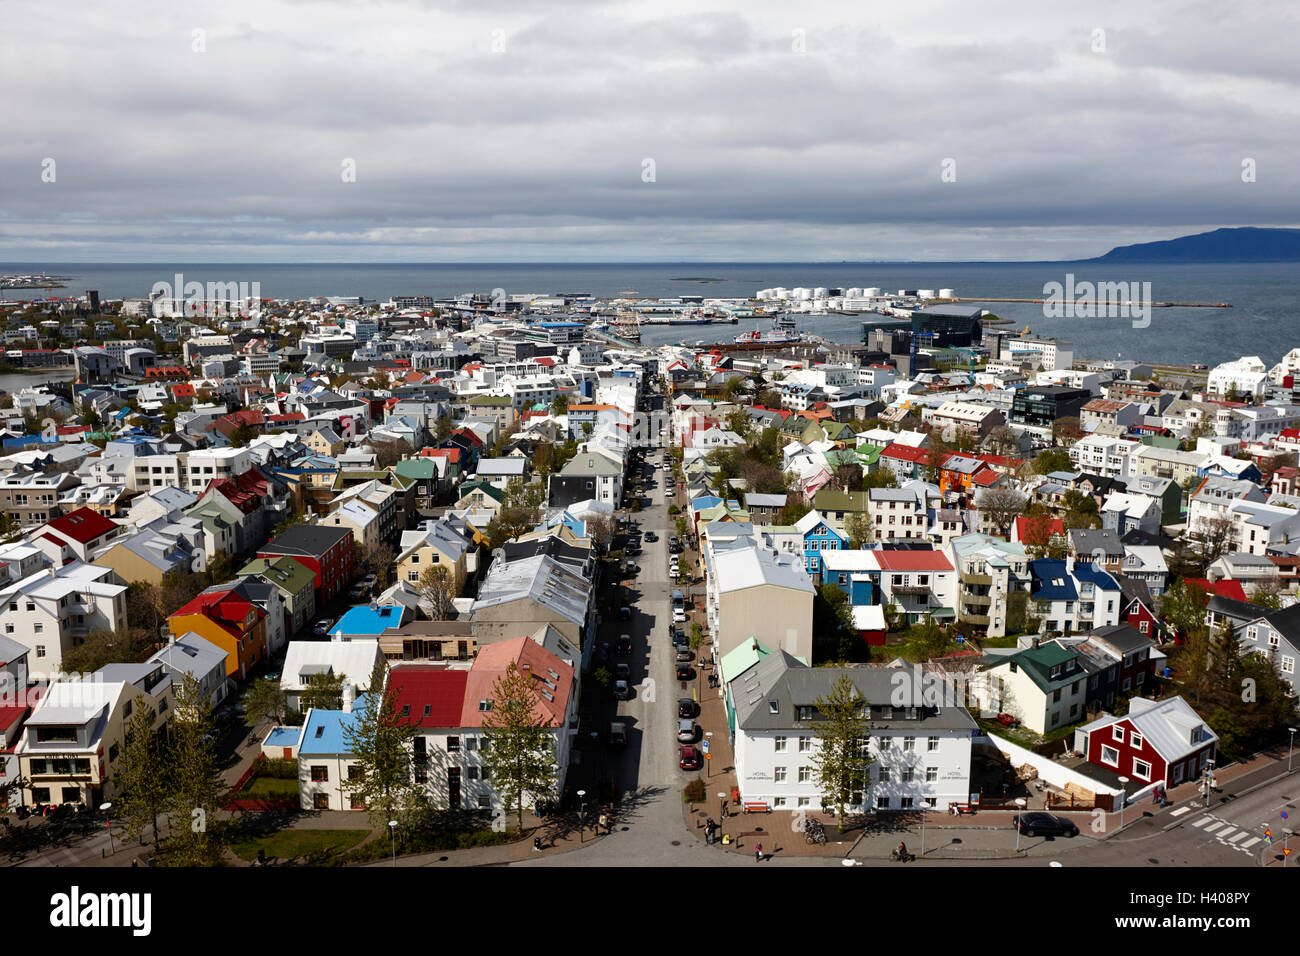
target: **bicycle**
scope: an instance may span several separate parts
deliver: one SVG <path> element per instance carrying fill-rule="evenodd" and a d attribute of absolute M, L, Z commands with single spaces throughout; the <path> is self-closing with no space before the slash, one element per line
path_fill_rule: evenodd
<path fill-rule="evenodd" d="M 822 845 L 826 843 L 825 829 L 819 821 L 813 820 L 805 821 L 804 827 L 804 831 L 807 843 L 811 844 Z"/>

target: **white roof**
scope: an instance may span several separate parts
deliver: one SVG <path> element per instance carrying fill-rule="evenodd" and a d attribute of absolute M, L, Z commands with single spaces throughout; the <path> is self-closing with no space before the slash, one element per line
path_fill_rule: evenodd
<path fill-rule="evenodd" d="M 305 667 L 321 673 L 326 667 L 335 675 L 347 676 L 349 682 L 359 687 L 368 685 L 372 671 L 380 653 L 378 640 L 342 641 L 293 641 L 289 643 L 280 680 L 281 690 L 301 690 L 307 685 L 300 678 Z"/>
<path fill-rule="evenodd" d="M 714 559 L 714 572 L 719 592 L 728 592 L 768 585 L 811 593 L 815 592 L 812 582 L 804 568 L 802 555 L 784 554 L 774 554 L 766 549 L 753 547 L 718 553 Z"/>

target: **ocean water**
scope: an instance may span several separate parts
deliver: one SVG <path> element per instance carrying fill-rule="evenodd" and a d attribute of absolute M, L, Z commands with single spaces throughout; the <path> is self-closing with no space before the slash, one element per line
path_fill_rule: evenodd
<path fill-rule="evenodd" d="M 1153 308 L 1148 326 L 1137 328 L 1130 318 L 1070 318 L 1045 316 L 1043 306 L 1030 303 L 974 303 L 1013 320 L 1015 328 L 1070 341 L 1077 357 L 1122 358 L 1173 364 L 1216 363 L 1243 355 L 1258 355 L 1270 365 L 1300 343 L 1300 267 L 1294 264 L 1126 265 L 1087 263 L 707 263 L 223 264 L 185 263 L 155 264 L 24 262 L 0 264 L 0 274 L 49 273 L 71 277 L 64 288 L 50 295 L 76 295 L 95 288 L 104 299 L 147 296 L 155 282 L 173 283 L 177 272 L 188 282 L 258 282 L 263 297 L 280 298 L 345 295 L 381 302 L 398 293 L 442 296 L 502 289 L 508 294 L 583 292 L 611 297 L 629 289 L 641 296 L 749 296 L 767 287 L 878 287 L 889 294 L 905 288 L 951 288 L 961 297 L 1042 298 L 1046 283 L 1068 281 L 1149 283 L 1155 301 L 1229 302 L 1232 309 Z M 644 327 L 644 345 L 724 341 L 766 323 L 748 319 L 735 325 Z M 798 327 L 836 342 L 859 343 L 864 316 L 802 316 Z M 5 299 L 40 298 L 42 290 L 7 290 Z"/>

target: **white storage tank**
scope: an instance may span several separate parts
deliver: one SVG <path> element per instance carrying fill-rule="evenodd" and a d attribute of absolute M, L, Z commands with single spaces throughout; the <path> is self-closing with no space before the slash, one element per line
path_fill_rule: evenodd
<path fill-rule="evenodd" d="M 795 298 L 804 301 L 810 300 L 812 297 L 812 290 L 804 287 L 798 287 L 793 290 Z"/>
<path fill-rule="evenodd" d="M 934 298 L 934 290 L 930 289 L 919 289 L 917 292 L 917 297 L 921 299 L 930 299 Z"/>
<path fill-rule="evenodd" d="M 941 288 L 939 291 L 939 298 L 948 299 L 955 298 L 955 293 L 953 289 L 949 288 Z"/>
<path fill-rule="evenodd" d="M 866 287 L 862 293 L 865 298 L 881 298 L 881 289 L 878 287 Z"/>
<path fill-rule="evenodd" d="M 814 290 L 813 297 L 816 299 L 826 299 L 829 295 L 829 289 L 825 287 L 819 287 Z"/>

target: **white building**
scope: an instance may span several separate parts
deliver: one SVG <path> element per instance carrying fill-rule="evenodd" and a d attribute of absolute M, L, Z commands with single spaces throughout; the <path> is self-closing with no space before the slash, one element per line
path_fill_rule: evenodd
<path fill-rule="evenodd" d="M 829 696 L 841 675 L 847 676 L 866 706 L 867 753 L 872 759 L 864 786 L 850 797 L 851 811 L 927 809 L 946 811 L 951 804 L 969 801 L 973 720 L 962 706 L 935 706 L 935 701 L 950 701 L 954 695 L 929 686 L 919 673 L 903 668 L 810 668 L 784 652 L 756 653 L 742 649 L 729 659 L 735 675 L 728 671 L 728 658 L 722 662 L 728 702 L 735 712 L 735 728 L 732 743 L 736 774 L 743 802 L 762 803 L 775 810 L 822 810 L 822 790 L 817 782 L 813 762 L 819 744 L 817 700 Z"/>

